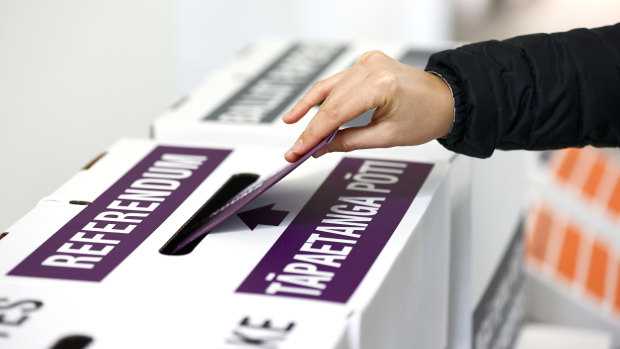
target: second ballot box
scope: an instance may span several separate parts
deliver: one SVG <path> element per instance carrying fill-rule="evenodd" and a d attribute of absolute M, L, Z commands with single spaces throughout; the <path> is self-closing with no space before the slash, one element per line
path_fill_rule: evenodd
<path fill-rule="evenodd" d="M 209 140 L 234 144 L 266 144 L 286 146 L 291 145 L 319 108 L 312 108 L 306 117 L 293 126 L 281 122 L 281 116 L 293 106 L 314 83 L 352 66 L 363 53 L 377 48 L 403 62 L 423 69 L 434 47 L 418 48 L 396 43 L 362 42 L 342 42 L 269 38 L 258 41 L 237 54 L 231 62 L 209 75 L 201 85 L 175 103 L 152 123 L 152 136 L 159 140 L 204 140 L 207 135 Z M 348 125 L 357 126 L 369 122 L 372 114 L 368 112 Z"/>

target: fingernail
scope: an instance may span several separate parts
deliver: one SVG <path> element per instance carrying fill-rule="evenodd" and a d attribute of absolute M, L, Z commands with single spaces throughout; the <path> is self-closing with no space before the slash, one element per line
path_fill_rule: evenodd
<path fill-rule="evenodd" d="M 301 150 L 303 145 L 303 141 L 301 138 L 297 140 L 297 141 L 290 150 L 290 151 L 294 153 L 299 153 Z"/>
<path fill-rule="evenodd" d="M 292 113 L 293 109 L 292 107 L 290 110 L 289 110 L 285 113 L 284 114 L 282 117 L 283 119 L 286 118 Z"/>

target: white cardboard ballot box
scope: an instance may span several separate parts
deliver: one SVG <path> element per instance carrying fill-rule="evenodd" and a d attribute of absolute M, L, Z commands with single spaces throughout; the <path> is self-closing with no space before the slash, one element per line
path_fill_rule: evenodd
<path fill-rule="evenodd" d="M 73 347 L 102 348 L 120 347 L 283 348 L 444 348 L 446 343 L 449 235 L 449 212 L 446 162 L 419 162 L 398 154 L 376 151 L 329 155 L 309 160 L 177 256 L 163 253 L 185 228 L 202 219 L 197 212 L 216 201 L 219 194 L 227 192 L 231 179 L 251 177 L 248 172 L 269 178 L 268 174 L 282 165 L 281 149 L 266 147 L 219 146 L 194 143 L 177 144 L 143 140 L 122 140 L 113 145 L 100 160 L 78 173 L 7 230 L 0 240 L 0 348 L 57 347 L 71 343 Z"/>
<path fill-rule="evenodd" d="M 497 344 L 514 341 L 524 315 L 522 286 L 523 280 L 520 259 L 522 239 L 518 225 L 521 208 L 520 194 L 525 190 L 525 181 L 520 179 L 523 174 L 523 154 L 498 152 L 491 159 L 473 160 L 449 152 L 435 141 L 421 146 L 391 148 L 385 154 L 415 157 L 427 161 L 443 161 L 451 163 L 449 176 L 452 242 L 450 256 L 449 345 L 455 348 L 489 348 Z M 186 140 L 208 140 L 224 144 L 262 144 L 289 147 L 318 109 L 314 107 L 297 125 L 285 125 L 279 117 L 292 106 L 314 82 L 350 67 L 360 55 L 369 50 L 378 49 L 407 64 L 423 69 L 431 53 L 456 45 L 448 44 L 420 47 L 410 45 L 379 42 L 329 43 L 269 39 L 260 41 L 243 51 L 229 64 L 207 78 L 201 86 L 153 122 L 153 134 L 156 139 L 169 141 Z M 360 126 L 370 121 L 371 110 L 345 126 Z M 502 313 L 511 314 L 512 321 L 499 322 L 494 320 Z M 308 79 L 309 73 L 322 70 Z"/>

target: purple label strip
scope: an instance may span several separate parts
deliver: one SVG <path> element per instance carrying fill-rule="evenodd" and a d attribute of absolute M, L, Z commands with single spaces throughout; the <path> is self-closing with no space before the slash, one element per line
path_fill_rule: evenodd
<path fill-rule="evenodd" d="M 345 303 L 356 289 L 397 227 L 431 171 L 433 165 L 413 162 L 344 158 L 323 183 L 267 253 L 238 288 L 236 292 L 266 295 L 304 298 Z"/>
<path fill-rule="evenodd" d="M 226 150 L 160 146 L 156 148 L 104 192 L 91 204 L 86 207 L 54 234 L 8 274 L 9 275 L 90 281 L 100 281 L 125 259 L 169 217 L 178 207 L 217 167 L 232 151 Z"/>

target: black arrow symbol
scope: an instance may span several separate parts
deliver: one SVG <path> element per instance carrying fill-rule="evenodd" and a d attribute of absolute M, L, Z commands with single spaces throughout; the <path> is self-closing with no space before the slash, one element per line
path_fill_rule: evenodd
<path fill-rule="evenodd" d="M 252 230 L 254 230 L 258 224 L 273 226 L 279 226 L 289 213 L 287 211 L 273 210 L 275 203 L 269 205 L 263 206 L 246 211 L 238 213 L 239 218 Z"/>

